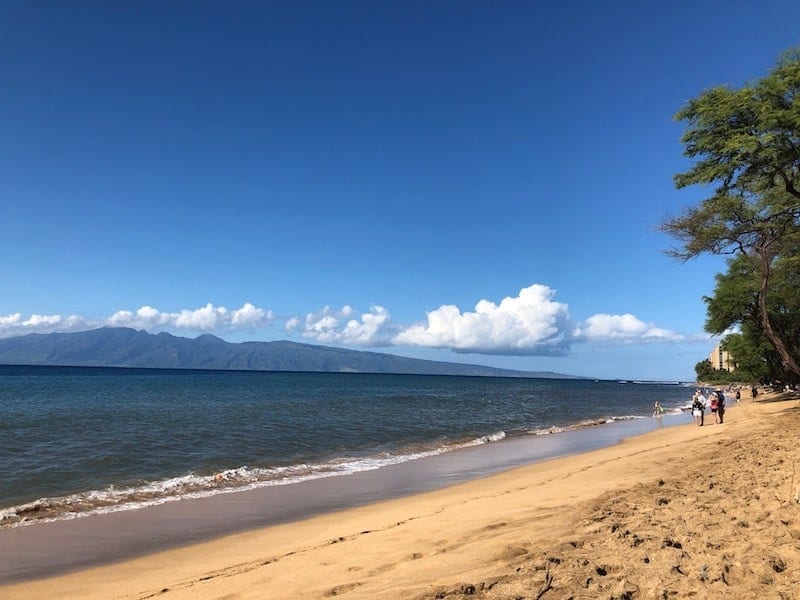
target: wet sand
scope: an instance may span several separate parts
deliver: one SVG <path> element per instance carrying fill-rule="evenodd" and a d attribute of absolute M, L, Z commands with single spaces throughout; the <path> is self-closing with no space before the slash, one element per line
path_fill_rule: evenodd
<path fill-rule="evenodd" d="M 699 427 L 690 424 L 658 429 L 615 445 L 523 467 L 441 489 L 240 533 L 56 577 L 0 587 L 3 598 L 224 598 L 320 598 L 343 595 L 349 598 L 425 598 L 469 596 L 483 598 L 588 598 L 737 597 L 793 598 L 800 585 L 800 475 L 796 469 L 800 454 L 796 442 L 800 413 L 797 398 L 764 398 L 728 411 L 725 424 Z M 12 548 L 0 543 L 3 562 L 12 555 Z M 18 528 L 22 539 L 41 526 Z M 157 508 L 178 511 L 183 502 Z M 68 554 L 74 551 L 55 543 L 54 548 Z M 110 516 L 145 514 L 140 511 Z"/>

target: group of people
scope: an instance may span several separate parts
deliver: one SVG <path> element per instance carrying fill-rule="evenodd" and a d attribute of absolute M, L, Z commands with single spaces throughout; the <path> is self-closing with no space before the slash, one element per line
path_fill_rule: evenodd
<path fill-rule="evenodd" d="M 705 393 L 701 390 L 697 389 L 692 397 L 691 411 L 695 422 L 698 426 L 704 426 L 705 412 L 708 408 L 714 416 L 716 424 L 722 424 L 724 420 L 726 398 L 724 392 L 720 390 L 710 390 Z M 657 399 L 654 404 L 653 416 L 658 417 L 664 414 L 665 410 Z M 739 401 L 740 395 L 737 389 L 736 394 L 736 400 Z"/>
<path fill-rule="evenodd" d="M 698 389 L 694 394 L 692 400 L 692 414 L 697 425 L 701 427 L 704 423 L 705 408 L 709 408 L 715 419 L 715 424 L 720 424 L 724 422 L 725 404 L 725 396 L 723 392 L 719 390 L 711 390 L 708 394 L 708 396 L 704 395 L 702 391 Z"/>

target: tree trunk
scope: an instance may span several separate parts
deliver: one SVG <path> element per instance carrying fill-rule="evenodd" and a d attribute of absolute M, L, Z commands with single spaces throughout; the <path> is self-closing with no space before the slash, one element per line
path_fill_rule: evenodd
<path fill-rule="evenodd" d="M 795 359 L 788 350 L 782 336 L 773 330 L 769 316 L 767 305 L 767 295 L 770 273 L 770 255 L 768 250 L 763 246 L 756 249 L 760 259 L 761 284 L 758 296 L 758 303 L 761 322 L 765 335 L 778 353 L 782 361 L 785 369 L 800 377 L 800 367 Z"/>

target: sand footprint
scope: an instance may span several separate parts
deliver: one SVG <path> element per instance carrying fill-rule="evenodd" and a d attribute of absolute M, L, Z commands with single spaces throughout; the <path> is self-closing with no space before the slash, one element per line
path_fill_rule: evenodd
<path fill-rule="evenodd" d="M 330 597 L 339 595 L 345 593 L 349 592 L 359 587 L 364 584 L 361 582 L 351 582 L 353 583 L 342 584 L 334 587 L 324 594 L 325 597 Z"/>
<path fill-rule="evenodd" d="M 376 576 L 394 569 L 397 565 L 393 563 L 387 563 L 376 568 L 368 572 L 368 576 Z"/>

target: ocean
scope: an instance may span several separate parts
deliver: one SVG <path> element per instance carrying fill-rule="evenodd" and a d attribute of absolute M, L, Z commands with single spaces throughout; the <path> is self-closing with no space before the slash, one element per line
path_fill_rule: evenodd
<path fill-rule="evenodd" d="M 427 456 L 455 456 L 468 447 L 491 446 L 496 456 L 515 453 L 513 441 L 534 440 L 551 456 L 575 451 L 575 445 L 562 449 L 569 431 L 572 439 L 583 439 L 616 423 L 640 421 L 642 428 L 625 430 L 634 433 L 654 426 L 653 403 L 658 399 L 669 415 L 680 415 L 693 390 L 681 385 L 663 383 L 482 377 L 52 367 L 0 366 L 0 529 L 34 525 L 273 486 L 290 486 L 315 480 L 351 476 L 405 464 L 408 474 L 401 490 L 415 490 L 414 473 Z M 472 463 L 469 471 L 455 476 L 450 465 L 437 475 L 443 483 L 484 473 Z M 532 460 L 526 453 L 513 464 Z"/>

